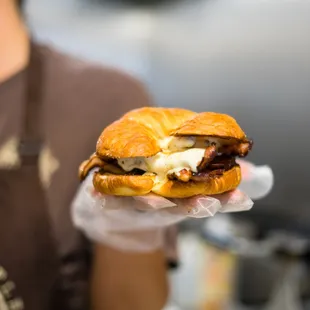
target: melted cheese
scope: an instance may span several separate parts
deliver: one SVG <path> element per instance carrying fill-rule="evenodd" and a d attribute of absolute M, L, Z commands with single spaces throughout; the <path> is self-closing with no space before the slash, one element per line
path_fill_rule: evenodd
<path fill-rule="evenodd" d="M 221 145 L 228 144 L 229 144 L 229 140 L 219 139 L 221 138 L 209 137 L 197 137 L 188 136 L 184 137 L 168 137 L 159 141 L 159 145 L 164 153 L 171 152 L 178 152 L 183 151 L 190 148 L 207 148 L 205 147 L 212 145 L 210 144 L 215 144 L 217 148 L 218 149 Z"/>
<path fill-rule="evenodd" d="M 168 171 L 167 174 L 174 174 L 178 176 L 182 175 L 181 174 L 180 172 L 185 169 L 189 171 L 190 169 L 187 167 L 177 167 L 179 168 L 174 168 Z"/>
<path fill-rule="evenodd" d="M 178 152 L 167 154 L 161 152 L 150 158 L 145 158 L 146 165 L 149 169 L 147 170 L 154 172 L 158 174 L 163 173 L 167 173 L 169 170 L 177 168 L 189 168 L 192 172 L 197 172 L 197 166 L 203 157 L 204 155 L 205 149 L 192 148 L 182 152 Z"/>
<path fill-rule="evenodd" d="M 212 143 L 214 143 L 218 148 L 223 142 L 219 139 L 210 137 L 206 138 L 187 137 L 167 137 L 159 142 L 162 151 L 151 157 L 139 157 L 118 159 L 118 163 L 125 171 L 129 172 L 136 168 L 147 172 L 148 173 L 155 173 L 157 182 L 164 180 L 167 176 L 168 173 L 178 173 L 184 169 L 190 170 L 193 172 L 197 172 L 197 167 L 204 155 L 206 147 Z"/>
<path fill-rule="evenodd" d="M 202 159 L 204 155 L 205 149 L 201 148 L 193 148 L 182 152 L 177 152 L 168 154 L 161 152 L 152 157 L 146 158 L 142 157 L 130 158 L 119 159 L 118 164 L 126 171 L 130 171 L 135 168 L 150 172 L 156 173 L 160 179 L 165 178 L 168 172 L 175 171 L 179 171 L 183 169 L 187 169 L 197 173 L 197 166 Z"/>
<path fill-rule="evenodd" d="M 124 170 L 128 172 L 136 168 L 139 169 L 146 171 L 151 172 L 149 171 L 145 161 L 146 158 L 144 157 L 134 157 L 132 158 L 124 158 L 118 159 L 118 165 Z"/>
<path fill-rule="evenodd" d="M 159 141 L 159 144 L 162 150 L 165 151 L 167 150 L 172 151 L 178 151 L 190 148 L 194 146 L 196 142 L 196 141 L 195 137 L 168 137 L 164 139 Z"/>

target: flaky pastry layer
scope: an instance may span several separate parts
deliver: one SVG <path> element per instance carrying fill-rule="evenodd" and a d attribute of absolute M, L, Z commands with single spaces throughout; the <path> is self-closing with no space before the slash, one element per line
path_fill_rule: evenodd
<path fill-rule="evenodd" d="M 119 120 L 113 123 L 103 131 L 98 140 L 96 148 L 96 152 L 100 157 L 105 158 L 151 157 L 162 151 L 161 141 L 170 136 L 208 136 L 229 139 L 245 140 L 246 136 L 236 121 L 230 116 L 223 114 L 211 112 L 206 112 L 198 114 L 192 111 L 176 108 L 141 108 L 130 112 L 126 114 Z"/>
<path fill-rule="evenodd" d="M 130 175 L 115 175 L 106 173 L 94 172 L 93 182 L 94 188 L 99 192 L 103 194 L 111 195 L 124 196 L 139 196 L 145 195 L 151 192 L 154 185 L 154 177 L 150 176 Z"/>
<path fill-rule="evenodd" d="M 236 166 L 227 171 L 221 176 L 216 178 L 210 179 L 206 182 L 197 182 L 191 181 L 187 182 L 183 182 L 175 180 L 167 180 L 157 183 L 155 181 L 155 176 L 147 175 L 138 176 L 124 175 L 113 175 L 105 173 L 100 173 L 98 172 L 94 174 L 93 183 L 96 190 L 104 194 L 120 196 L 136 196 L 145 195 L 152 192 L 161 196 L 169 198 L 185 198 L 197 195 L 213 195 L 223 193 L 237 188 L 241 180 L 241 171 L 239 166 Z"/>
<path fill-rule="evenodd" d="M 182 136 L 192 135 L 197 136 L 209 136 L 225 138 L 234 138 L 240 140 L 245 140 L 247 137 L 234 118 L 229 115 L 211 112 L 206 112 L 198 114 L 196 117 L 185 122 L 176 130 L 172 133 L 173 135 Z"/>

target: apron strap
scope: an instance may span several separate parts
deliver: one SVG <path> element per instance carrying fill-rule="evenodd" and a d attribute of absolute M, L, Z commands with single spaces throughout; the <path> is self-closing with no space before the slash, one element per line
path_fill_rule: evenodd
<path fill-rule="evenodd" d="M 44 69 L 43 60 L 39 50 L 35 48 L 35 47 L 32 41 L 30 44 L 30 54 L 29 65 L 26 74 L 26 79 L 25 100 L 21 136 L 19 151 L 23 165 L 28 164 L 33 164 L 38 162 L 38 159 L 43 142 L 42 116 L 41 118 L 42 113 L 43 91 L 43 71 Z"/>

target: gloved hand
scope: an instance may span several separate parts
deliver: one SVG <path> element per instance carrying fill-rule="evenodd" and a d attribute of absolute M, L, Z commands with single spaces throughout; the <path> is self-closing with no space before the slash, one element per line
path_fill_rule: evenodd
<path fill-rule="evenodd" d="M 249 210 L 253 205 L 252 200 L 244 193 L 237 189 L 224 194 L 211 196 L 197 196 L 186 199 L 168 199 L 152 194 L 144 196 L 130 197 L 121 197 L 102 195 L 94 191 L 92 183 L 93 170 L 81 185 L 78 193 L 73 203 L 72 212 L 73 223 L 80 229 L 92 240 L 124 251 L 147 252 L 160 248 L 163 244 L 163 236 L 164 228 L 179 222 L 189 217 L 196 218 L 200 218 L 213 216 L 218 212 L 232 212 Z"/>
<path fill-rule="evenodd" d="M 274 182 L 274 178 L 272 170 L 269 166 L 265 165 L 261 166 L 257 166 L 245 160 L 237 159 L 237 161 L 241 168 L 242 174 L 242 180 L 240 186 L 239 184 L 239 189 L 246 193 L 252 198 L 250 199 L 256 200 L 261 199 L 265 197 L 269 194 L 273 187 Z"/>

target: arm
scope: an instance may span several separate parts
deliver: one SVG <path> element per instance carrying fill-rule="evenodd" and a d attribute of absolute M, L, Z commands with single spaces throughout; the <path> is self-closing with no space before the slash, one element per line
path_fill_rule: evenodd
<path fill-rule="evenodd" d="M 111 247 L 105 246 L 106 242 L 97 242 L 91 238 L 94 243 L 94 260 L 92 266 L 91 289 L 91 298 L 92 310 L 122 310 L 127 309 L 140 310 L 161 310 L 166 302 L 168 288 L 166 276 L 167 272 L 166 263 L 166 258 L 163 252 L 159 251 L 153 252 L 144 251 L 144 253 L 132 252 L 121 252 L 115 249 L 120 247 Z M 91 119 L 91 127 L 89 121 L 84 126 L 93 132 L 84 141 L 92 141 L 92 147 L 103 128 L 118 117 L 132 109 L 139 108 L 145 106 L 151 105 L 151 100 L 147 92 L 139 81 L 125 74 L 114 71 L 99 68 L 95 68 L 87 72 L 83 72 L 83 78 L 92 82 L 80 87 L 88 87 L 87 93 L 96 94 L 91 102 L 92 106 L 87 108 L 87 120 Z"/>
<path fill-rule="evenodd" d="M 94 250 L 94 258 L 91 282 L 92 283 L 91 290 L 92 310 L 103 310 L 107 309 L 120 310 L 128 309 L 143 310 L 161 310 L 166 303 L 168 294 L 167 272 L 166 261 L 163 251 L 159 250 L 155 252 L 145 253 L 133 253 L 121 252 L 103 245 L 96 244 Z"/>

